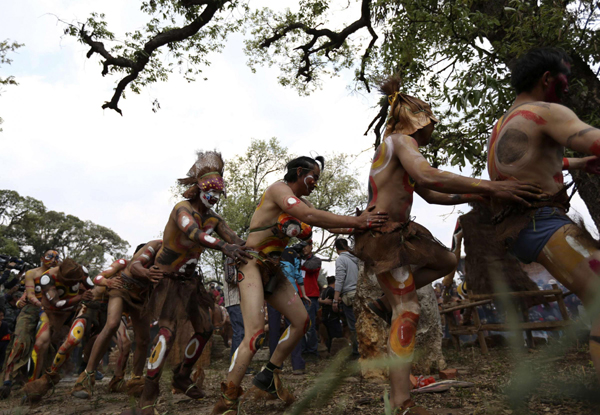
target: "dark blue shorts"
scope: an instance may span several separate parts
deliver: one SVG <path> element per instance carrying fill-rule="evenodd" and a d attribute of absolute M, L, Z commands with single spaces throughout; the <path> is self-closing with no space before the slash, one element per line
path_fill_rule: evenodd
<path fill-rule="evenodd" d="M 563 214 L 561 209 L 550 207 L 543 207 L 536 211 L 534 217 L 526 227 L 521 231 L 512 247 L 511 252 L 522 262 L 526 264 L 536 261 L 540 253 L 551 237 L 557 230 L 566 225 L 574 223 L 567 215 Z"/>

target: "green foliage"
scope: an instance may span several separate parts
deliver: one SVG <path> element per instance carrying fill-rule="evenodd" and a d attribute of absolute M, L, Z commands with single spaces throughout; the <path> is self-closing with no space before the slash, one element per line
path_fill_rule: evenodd
<path fill-rule="evenodd" d="M 0 190 L 0 252 L 12 255 L 16 255 L 33 265 L 38 265 L 40 256 L 48 249 L 58 250 L 62 258 L 70 257 L 94 270 L 98 270 L 113 259 L 125 256 L 129 244 L 118 236 L 114 231 L 89 221 L 84 221 L 72 215 L 47 210 L 42 202 L 31 197 L 22 197 L 16 191 L 8 190 Z"/>
<path fill-rule="evenodd" d="M 12 63 L 12 59 L 8 58 L 7 56 L 9 52 L 13 52 L 24 45 L 16 42 L 11 43 L 9 39 L 5 39 L 7 40 L 0 41 L 0 66 L 5 65 L 9 65 Z M 7 85 L 18 85 L 17 81 L 16 81 L 14 76 L 9 76 L 4 78 L 0 76 L 0 86 Z M 3 120 L 0 116 L 0 126 L 3 122 Z M 2 91 L 0 87 L 0 95 Z M 0 133 L 2 130 L 0 127 Z"/>
<path fill-rule="evenodd" d="M 598 25 L 600 14 L 597 1 L 550 1 L 536 2 L 516 0 L 485 1 L 481 0 L 442 1 L 436 0 L 365 0 L 353 3 L 369 3 L 372 25 L 379 38 L 365 64 L 365 75 L 369 85 L 377 85 L 385 78 L 395 73 L 400 74 L 404 82 L 403 88 L 406 93 L 416 95 L 429 102 L 442 120 L 434 136 L 436 144 L 429 149 L 428 155 L 433 164 L 448 164 L 461 167 L 471 163 L 477 175 L 485 168 L 485 145 L 493 125 L 515 99 L 509 83 L 509 64 L 532 47 L 545 46 L 562 47 L 573 56 L 578 56 L 598 81 L 597 69 L 600 62 L 600 31 Z M 280 82 L 306 93 L 318 86 L 321 78 L 344 67 L 353 67 L 356 72 L 355 80 L 359 81 L 362 55 L 366 51 L 364 39 L 368 34 L 364 26 L 336 51 L 325 50 L 311 57 L 313 79 L 308 84 L 296 74 L 300 64 L 298 59 L 311 36 L 306 35 L 300 24 L 322 31 L 326 29 L 338 30 L 329 21 L 340 21 L 334 13 L 346 2 L 315 0 L 304 0 L 297 12 L 275 13 L 269 10 L 255 11 L 251 17 L 251 36 L 246 48 L 252 69 L 258 64 L 277 65 L 281 68 Z M 590 82 L 580 79 L 572 85 L 570 96 L 590 100 Z M 585 108 L 585 113 L 579 115 L 586 121 L 592 123 L 600 121 L 600 109 L 593 105 L 579 105 L 577 109 Z M 271 43 L 268 48 L 262 47 L 265 41 L 284 28 L 290 32 Z"/>

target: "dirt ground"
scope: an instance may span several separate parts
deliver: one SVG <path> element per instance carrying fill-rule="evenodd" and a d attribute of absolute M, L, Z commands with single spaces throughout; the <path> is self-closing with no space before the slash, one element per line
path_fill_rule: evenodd
<path fill-rule="evenodd" d="M 578 348 L 572 347 L 557 357 L 549 357 L 543 348 L 519 351 L 517 356 L 508 348 L 493 348 L 487 357 L 482 356 L 478 348 L 464 348 L 460 354 L 450 349 L 444 352 L 450 368 L 458 369 L 459 379 L 475 383 L 474 388 L 452 389 L 446 392 L 413 395 L 413 399 L 420 405 L 439 415 L 494 414 L 554 414 L 569 415 L 600 414 L 600 391 L 589 356 L 586 344 Z M 88 401 L 82 401 L 70 396 L 69 392 L 76 378 L 67 377 L 58 385 L 54 394 L 35 407 L 21 405 L 19 391 L 15 391 L 7 401 L 0 401 L 0 414 L 117 414 L 134 403 L 125 395 L 106 393 L 109 376 L 97 383 L 94 397 Z M 339 385 L 332 396 L 326 399 L 325 406 L 316 407 L 317 398 L 309 400 L 312 405 L 301 413 L 306 414 L 316 414 L 381 415 L 386 413 L 382 397 L 388 388 L 386 384 L 368 383 L 355 374 L 343 380 L 333 380 L 327 383 Z M 210 414 L 211 409 L 219 394 L 219 382 L 224 379 L 228 364 L 224 358 L 214 361 L 206 372 L 205 389 L 208 395 L 202 402 L 194 402 L 179 394 L 173 396 L 168 385 L 171 371 L 165 371 L 162 382 L 162 395 L 157 407 L 159 414 Z M 318 380 L 333 362 L 332 358 L 307 363 L 306 375 L 293 376 L 288 364 L 283 374 L 284 382 L 300 400 L 309 395 Z M 244 402 L 241 414 L 291 414 L 295 407 L 285 408 L 282 401 Z M 513 375 L 516 369 L 515 361 L 526 377 L 532 379 L 533 389 L 521 384 Z M 521 408 L 509 405 L 516 402 L 515 395 L 507 395 L 506 390 L 511 387 L 523 396 Z M 247 376 L 242 384 L 245 390 L 251 386 L 251 376 Z M 259 369 L 260 363 L 255 363 L 255 369 Z"/>

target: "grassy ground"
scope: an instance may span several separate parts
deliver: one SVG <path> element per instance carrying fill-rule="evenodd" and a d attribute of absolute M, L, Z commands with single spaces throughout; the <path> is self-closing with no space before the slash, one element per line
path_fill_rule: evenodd
<path fill-rule="evenodd" d="M 467 389 L 453 389 L 444 393 L 415 395 L 413 399 L 421 406 L 425 407 L 437 415 L 490 414 L 548 414 L 575 415 L 600 414 L 600 391 L 586 346 L 568 349 L 562 356 L 548 358 L 543 348 L 530 351 L 520 350 L 517 357 L 509 348 L 492 348 L 488 357 L 481 356 L 479 349 L 466 348 L 460 353 L 449 350 L 446 355 L 449 367 L 459 369 L 459 379 L 475 383 L 475 387 Z M 105 393 L 109 378 L 98 383 L 94 397 L 88 401 L 82 401 L 70 396 L 69 392 L 74 382 L 74 377 L 67 377 L 58 386 L 53 396 L 47 398 L 35 407 L 22 406 L 18 390 L 6 401 L 0 401 L 0 414 L 118 414 L 132 404 L 126 395 Z M 354 375 L 342 380 L 332 380 L 332 384 L 339 386 L 323 407 L 310 406 L 303 414 L 326 414 L 381 415 L 386 413 L 382 397 L 388 387 L 384 384 L 368 383 Z M 219 394 L 219 384 L 224 378 L 228 363 L 223 359 L 213 362 L 206 374 L 205 387 L 208 397 L 202 402 L 193 402 L 181 395 L 172 395 L 169 386 L 170 371 L 166 371 L 162 381 L 162 396 L 157 407 L 160 414 L 209 414 Z M 307 396 L 316 381 L 332 363 L 331 359 L 307 363 L 307 373 L 302 376 L 292 376 L 288 364 L 283 376 L 284 382 L 300 400 Z M 278 414 L 289 413 L 294 407 L 286 409 L 280 401 L 246 402 L 243 406 L 242 414 Z M 525 374 L 516 378 L 511 375 L 516 370 L 515 361 Z M 251 386 L 251 377 L 247 376 L 242 386 L 245 390 Z M 515 396 L 520 393 L 523 404 L 520 408 L 513 405 L 517 402 Z M 518 382 L 523 379 L 531 381 L 531 388 Z M 508 399 L 506 392 L 512 388 L 513 392 Z"/>

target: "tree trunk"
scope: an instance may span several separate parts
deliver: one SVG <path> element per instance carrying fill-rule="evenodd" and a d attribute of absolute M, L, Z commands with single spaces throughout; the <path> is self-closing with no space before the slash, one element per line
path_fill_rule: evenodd
<path fill-rule="evenodd" d="M 593 176 L 581 171 L 570 171 L 578 187 L 578 192 L 582 199 L 586 205 L 599 233 L 600 231 L 600 204 L 598 204 L 600 192 L 600 176 Z"/>
<path fill-rule="evenodd" d="M 359 277 L 354 305 L 357 320 L 356 327 L 357 335 L 361 357 L 361 361 L 384 357 L 387 355 L 387 347 L 389 332 L 389 326 L 367 308 L 367 303 L 381 296 L 382 292 L 375 275 L 364 271 L 364 265 L 360 260 L 359 271 Z M 429 285 L 417 290 L 421 311 L 417 332 L 416 347 L 414 367 L 418 374 L 429 374 L 432 367 L 445 369 L 446 365 L 442 352 L 442 334 L 441 321 L 434 289 Z M 387 369 L 362 369 L 362 376 L 366 379 L 377 381 L 387 380 Z"/>

